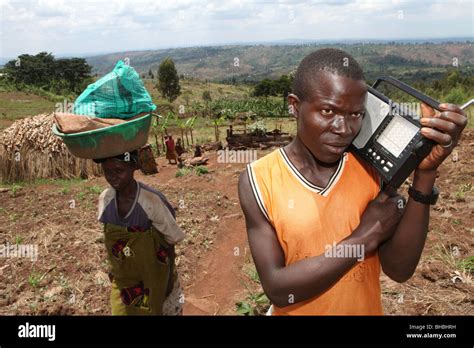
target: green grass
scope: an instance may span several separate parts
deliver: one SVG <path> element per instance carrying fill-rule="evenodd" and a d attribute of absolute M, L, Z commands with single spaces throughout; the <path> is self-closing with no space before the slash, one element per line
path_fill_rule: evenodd
<path fill-rule="evenodd" d="M 244 299 L 236 303 L 236 312 L 241 315 L 247 316 L 260 315 L 264 315 L 270 306 L 270 302 L 268 298 L 263 291 L 257 291 L 253 290 L 253 286 L 249 286 L 246 281 L 243 281 L 243 285 L 247 288 L 248 294 Z M 244 265 L 243 270 L 246 276 L 253 282 L 260 285 L 260 280 L 254 264 L 250 262 L 248 262 Z"/>
<path fill-rule="evenodd" d="M 58 187 L 68 187 L 75 186 L 78 184 L 82 184 L 88 181 L 80 178 L 66 179 L 55 179 L 49 178 L 47 179 L 39 179 L 32 182 L 24 182 L 20 181 L 13 183 L 2 183 L 1 187 L 9 188 L 11 191 L 14 187 L 21 188 L 42 185 L 50 185 Z"/>
<path fill-rule="evenodd" d="M 12 184 L 6 184 L 1 186 L 9 189 L 10 196 L 15 197 L 20 190 L 25 187 L 34 187 L 40 185 L 45 185 L 52 186 L 51 192 L 61 195 L 68 195 L 72 194 L 75 200 L 84 202 L 85 199 L 85 207 L 90 209 L 93 205 L 92 201 L 85 198 L 98 195 L 103 191 L 103 187 L 96 185 L 90 186 L 86 186 L 87 180 L 78 178 L 76 179 L 42 179 L 29 183 L 19 182 Z M 14 223 L 18 220 L 20 216 L 18 213 L 8 212 L 4 209 L 0 209 L 0 212 L 7 214 L 10 221 Z"/>
<path fill-rule="evenodd" d="M 30 116 L 33 116 L 42 113 L 52 113 L 55 109 L 55 102 L 49 100 L 43 97 L 32 94 L 28 94 L 24 92 L 8 92 L 0 91 L 0 128 L 5 128 L 10 124 L 17 120 Z"/>
<path fill-rule="evenodd" d="M 73 179 L 39 179 L 33 182 L 33 184 L 44 185 L 57 185 L 66 186 L 75 185 L 79 183 L 83 183 L 87 181 L 87 180 L 79 178 L 75 178 Z"/>
<path fill-rule="evenodd" d="M 231 99 L 243 99 L 248 97 L 252 90 L 251 86 L 243 85 L 232 85 L 201 81 L 197 80 L 180 80 L 181 92 L 180 96 L 172 103 L 177 106 L 182 105 L 186 107 L 194 102 L 199 102 L 203 103 L 202 95 L 204 91 L 209 91 L 210 95 L 213 100 L 225 97 Z M 145 86 L 152 97 L 153 101 L 157 104 L 165 105 L 167 102 L 161 95 L 159 91 L 155 87 L 158 79 L 145 79 L 144 82 Z"/>
<path fill-rule="evenodd" d="M 247 268 L 245 272 L 250 279 L 255 282 L 259 284 L 260 284 L 260 281 L 258 273 L 254 264 L 250 264 Z"/>
<path fill-rule="evenodd" d="M 207 174 L 209 173 L 209 169 L 207 167 L 203 166 L 198 166 L 193 169 L 195 169 L 195 173 L 200 176 L 200 175 Z"/>
<path fill-rule="evenodd" d="M 13 223 L 17 221 L 18 217 L 18 214 L 16 213 L 11 213 L 10 215 L 9 213 L 9 218 L 12 223 L 13 221 Z"/>
<path fill-rule="evenodd" d="M 474 256 L 469 256 L 462 259 L 458 259 L 458 254 L 454 253 L 452 249 L 438 242 L 435 247 L 435 254 L 434 258 L 440 260 L 451 269 L 456 270 L 456 269 L 462 272 L 470 273 L 474 273 Z"/>
<path fill-rule="evenodd" d="M 461 271 L 465 271 L 469 273 L 474 273 L 474 256 L 470 256 L 458 262 L 457 266 Z"/>
<path fill-rule="evenodd" d="M 103 191 L 103 188 L 95 185 L 87 188 L 90 193 L 98 195 L 99 194 Z"/>
<path fill-rule="evenodd" d="M 38 287 L 39 284 L 42 278 L 41 274 L 38 273 L 34 271 L 33 271 L 29 274 L 28 279 L 28 283 L 31 287 L 35 288 Z"/>
<path fill-rule="evenodd" d="M 23 239 L 22 237 L 17 235 L 16 237 L 15 235 L 15 244 L 17 245 L 22 244 L 23 240 Z"/>
<path fill-rule="evenodd" d="M 62 188 L 59 192 L 64 195 L 68 194 L 70 190 L 69 189 L 68 187 L 63 187 L 65 188 Z"/>
<path fill-rule="evenodd" d="M 267 309 L 270 304 L 271 303 L 263 291 L 258 293 L 253 293 L 247 296 L 245 300 L 236 303 L 236 313 L 247 316 L 252 316 L 258 314 L 263 315 L 262 310 L 263 308 Z"/>
<path fill-rule="evenodd" d="M 192 171 L 188 168 L 182 168 L 178 170 L 175 175 L 177 177 L 182 177 L 187 175 L 191 173 Z"/>
<path fill-rule="evenodd" d="M 12 197 L 16 197 L 18 192 L 24 187 L 21 185 L 16 184 L 12 184 L 10 188 L 10 194 Z"/>
<path fill-rule="evenodd" d="M 190 168 L 181 168 L 176 172 L 175 177 L 182 177 L 193 173 L 199 176 L 210 173 L 209 172 L 209 170 L 207 167 L 203 166 L 196 166 L 198 167 Z"/>

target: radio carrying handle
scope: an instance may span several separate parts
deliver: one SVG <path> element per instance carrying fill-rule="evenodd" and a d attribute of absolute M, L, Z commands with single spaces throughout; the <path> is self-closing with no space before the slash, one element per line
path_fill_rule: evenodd
<path fill-rule="evenodd" d="M 392 77 L 388 76 L 380 76 L 375 82 L 372 86 L 375 90 L 381 82 L 386 82 L 400 89 L 419 100 L 433 108 L 441 112 L 439 102 L 428 96 L 424 94 L 412 87 Z"/>

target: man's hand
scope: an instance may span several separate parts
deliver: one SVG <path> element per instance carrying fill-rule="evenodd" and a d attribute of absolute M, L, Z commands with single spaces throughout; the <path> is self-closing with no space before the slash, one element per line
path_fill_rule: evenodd
<path fill-rule="evenodd" d="M 424 126 L 421 130 L 422 135 L 429 139 L 433 140 L 438 144 L 433 147 L 431 152 L 418 166 L 417 171 L 435 171 L 439 166 L 451 153 L 454 147 L 458 144 L 461 134 L 467 123 L 467 117 L 461 108 L 453 104 L 440 104 L 441 112 L 437 111 L 422 103 L 421 105 L 422 117 L 420 121 L 421 125 Z"/>
<path fill-rule="evenodd" d="M 382 192 L 371 202 L 370 202 L 361 218 L 361 222 L 357 228 L 352 234 L 352 236 L 362 237 L 368 241 L 366 245 L 366 252 L 371 252 L 377 249 L 379 245 L 391 237 L 403 214 L 405 203 L 403 197 L 392 193 Z"/>
<path fill-rule="evenodd" d="M 409 279 L 413 274 L 419 261 L 426 239 L 429 222 L 429 206 L 409 199 L 403 216 L 391 238 L 380 246 L 378 251 L 383 270 L 390 278 L 398 282 L 403 282 Z M 467 123 L 467 118 L 462 110 L 458 106 L 451 104 L 440 104 L 441 112 L 435 110 L 425 104 L 421 104 L 422 116 L 420 122 L 423 127 L 421 131 L 422 135 L 437 143 L 428 155 L 419 165 L 415 172 L 412 187 L 424 194 L 430 194 L 436 179 L 436 171 L 439 166 L 451 153 L 459 141 L 461 134 Z"/>

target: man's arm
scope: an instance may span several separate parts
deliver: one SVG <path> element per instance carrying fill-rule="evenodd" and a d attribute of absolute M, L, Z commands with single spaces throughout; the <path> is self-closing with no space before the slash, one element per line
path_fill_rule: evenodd
<path fill-rule="evenodd" d="M 350 258 L 328 258 L 323 254 L 305 259 L 286 266 L 284 255 L 272 225 L 268 222 L 259 208 L 251 189 L 247 172 L 246 170 L 241 175 L 239 181 L 239 193 L 240 203 L 245 216 L 248 236 L 251 252 L 264 290 L 271 302 L 281 308 L 316 296 L 328 289 L 348 272 L 357 262 L 356 257 Z M 359 244 L 364 245 L 366 255 L 375 251 L 381 242 L 385 241 L 391 234 L 401 215 L 397 208 L 395 198 L 386 199 L 383 193 L 372 203 L 368 213 L 363 216 L 360 226 L 349 236 L 338 244 Z"/>
<path fill-rule="evenodd" d="M 393 236 L 379 248 L 379 257 L 383 271 L 393 280 L 401 283 L 409 279 L 413 274 L 419 261 L 425 242 L 427 234 L 429 221 L 429 205 L 423 204 L 415 201 L 409 197 L 404 214 Z M 436 172 L 431 174 L 415 173 L 413 187 L 424 194 L 430 194 L 432 190 L 436 176 Z"/>
<path fill-rule="evenodd" d="M 379 248 L 379 255 L 383 271 L 392 279 L 398 282 L 403 282 L 409 279 L 413 274 L 419 261 L 426 239 L 429 221 L 429 205 L 419 203 L 410 198 L 406 206 L 404 214 L 392 238 Z M 431 193 L 436 179 L 436 171 L 438 167 L 449 155 L 458 142 L 462 131 L 467 123 L 467 118 L 459 107 L 451 104 L 445 105 L 443 113 L 438 113 L 422 103 L 422 111 L 423 117 L 420 122 L 427 128 L 422 128 L 422 135 L 442 145 L 452 145 L 447 148 L 437 144 L 428 156 L 421 162 L 414 175 L 413 188 L 426 195 Z"/>

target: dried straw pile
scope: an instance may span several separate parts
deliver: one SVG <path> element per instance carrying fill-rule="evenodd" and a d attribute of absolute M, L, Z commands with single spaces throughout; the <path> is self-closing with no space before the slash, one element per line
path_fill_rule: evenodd
<path fill-rule="evenodd" d="M 19 120 L 0 133 L 0 179 L 4 182 L 27 181 L 44 178 L 72 178 L 77 177 L 86 178 L 102 174 L 100 167 L 92 161 L 74 157 L 69 151 L 61 139 L 52 134 L 53 114 L 41 114 L 36 116 Z"/>

